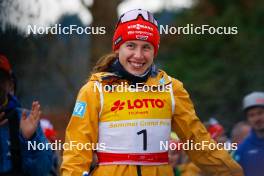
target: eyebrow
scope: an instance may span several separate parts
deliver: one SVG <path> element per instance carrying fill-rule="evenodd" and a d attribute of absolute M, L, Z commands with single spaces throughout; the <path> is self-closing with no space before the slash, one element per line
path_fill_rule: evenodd
<path fill-rule="evenodd" d="M 146 46 L 151 47 L 151 44 L 145 44 L 142 46 Z"/>
<path fill-rule="evenodd" d="M 134 42 L 130 42 L 130 41 L 125 44 L 136 44 Z"/>
<path fill-rule="evenodd" d="M 146 47 L 146 46 L 151 48 L 153 46 L 149 43 L 146 43 L 140 46 L 145 47 Z M 138 44 L 132 41 L 129 41 L 125 44 L 129 44 L 136 45 L 138 46 Z"/>

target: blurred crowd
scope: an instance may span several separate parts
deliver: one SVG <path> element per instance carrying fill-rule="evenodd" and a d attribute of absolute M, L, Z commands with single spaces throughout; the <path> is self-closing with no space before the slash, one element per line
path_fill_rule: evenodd
<path fill-rule="evenodd" d="M 38 149 L 34 150 L 29 148 L 28 144 L 46 144 L 54 141 L 56 137 L 56 133 L 49 121 L 40 119 L 41 113 L 39 101 L 33 101 L 31 110 L 26 109 L 21 106 L 16 94 L 17 79 L 12 70 L 12 68 L 6 56 L 0 54 L 0 140 L 0 175 L 7 176 L 32 175 L 44 176 L 49 175 L 57 175 L 58 163 L 58 155 L 56 151 L 52 151 L 50 148 L 42 150 Z"/>

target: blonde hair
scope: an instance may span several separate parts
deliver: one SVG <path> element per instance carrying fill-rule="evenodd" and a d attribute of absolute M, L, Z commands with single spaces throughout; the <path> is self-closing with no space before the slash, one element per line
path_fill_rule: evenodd
<path fill-rule="evenodd" d="M 104 72 L 108 71 L 108 70 L 111 65 L 115 60 L 117 57 L 117 53 L 112 52 L 112 53 L 107 54 L 103 56 L 98 60 L 96 64 L 93 68 L 91 74 L 97 73 L 100 72 Z"/>

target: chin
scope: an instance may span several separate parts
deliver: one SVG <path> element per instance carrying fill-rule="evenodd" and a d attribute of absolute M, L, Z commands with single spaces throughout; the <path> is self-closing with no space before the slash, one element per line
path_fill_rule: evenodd
<path fill-rule="evenodd" d="M 144 72 L 139 72 L 141 73 L 136 73 L 133 75 L 137 76 L 140 76 L 144 74 Z"/>

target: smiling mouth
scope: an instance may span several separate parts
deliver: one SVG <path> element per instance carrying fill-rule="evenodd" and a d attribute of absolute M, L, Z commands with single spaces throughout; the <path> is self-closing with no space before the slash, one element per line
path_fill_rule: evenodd
<path fill-rule="evenodd" d="M 145 63 L 141 63 L 128 61 L 128 63 L 132 66 L 137 69 L 144 68 L 142 67 L 146 64 Z"/>

